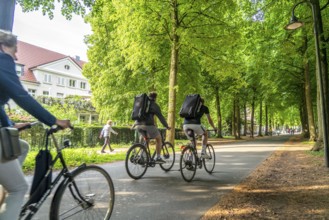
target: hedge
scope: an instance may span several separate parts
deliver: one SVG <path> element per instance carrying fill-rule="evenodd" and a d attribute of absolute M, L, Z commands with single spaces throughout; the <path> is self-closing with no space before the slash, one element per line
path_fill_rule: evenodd
<path fill-rule="evenodd" d="M 99 139 L 99 135 L 103 127 L 101 126 L 88 126 L 86 127 L 76 127 L 71 131 L 67 130 L 58 132 L 55 134 L 60 143 L 65 139 L 69 139 L 72 143 L 72 147 L 87 147 L 85 146 L 93 147 L 98 146 L 103 144 L 104 139 Z M 34 148 L 40 149 L 44 147 L 45 129 L 42 125 L 37 125 L 39 126 L 34 126 L 30 129 L 26 129 L 20 133 L 20 138 L 26 140 Z M 131 130 L 130 127 L 112 127 L 119 135 L 111 134 L 111 143 L 118 144 L 128 144 L 136 142 L 138 135 L 136 135 L 135 130 Z M 186 139 L 184 132 L 180 129 L 176 129 L 175 134 L 175 139 Z"/>

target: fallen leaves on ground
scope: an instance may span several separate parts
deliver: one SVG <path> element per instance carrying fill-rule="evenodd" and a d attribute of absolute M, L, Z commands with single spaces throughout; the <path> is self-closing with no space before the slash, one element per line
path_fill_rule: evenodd
<path fill-rule="evenodd" d="M 252 173 L 229 193 L 220 198 L 220 201 L 207 212 L 201 219 L 204 220 L 224 220 L 247 219 L 296 219 L 301 220 L 312 219 L 329 219 L 329 168 L 326 167 L 322 157 L 313 156 L 307 152 L 312 147 L 301 143 L 299 138 L 294 137 L 281 149 L 275 152 L 268 158 Z"/>

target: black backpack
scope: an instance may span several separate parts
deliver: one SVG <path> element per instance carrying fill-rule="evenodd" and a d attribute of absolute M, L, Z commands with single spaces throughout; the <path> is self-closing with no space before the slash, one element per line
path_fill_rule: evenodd
<path fill-rule="evenodd" d="M 201 96 L 198 94 L 189 94 L 191 95 L 187 95 L 183 103 L 179 113 L 180 117 L 187 118 L 195 118 L 200 111 L 201 106 Z"/>
<path fill-rule="evenodd" d="M 146 93 L 142 93 L 144 94 L 140 94 L 136 96 L 135 95 L 133 109 L 132 114 L 131 116 L 132 120 L 141 120 L 145 119 L 146 115 L 149 111 L 150 105 L 150 100 Z"/>

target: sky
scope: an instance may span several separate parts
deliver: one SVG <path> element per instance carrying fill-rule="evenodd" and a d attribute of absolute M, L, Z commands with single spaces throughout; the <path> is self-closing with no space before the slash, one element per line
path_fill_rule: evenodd
<path fill-rule="evenodd" d="M 18 36 L 18 40 L 60 53 L 66 55 L 74 57 L 79 56 L 81 60 L 88 61 L 86 52 L 88 48 L 84 42 L 84 36 L 92 33 L 91 29 L 89 24 L 84 23 L 82 16 L 73 15 L 73 19 L 68 20 L 63 16 L 61 14 L 58 6 L 54 12 L 54 17 L 51 21 L 48 16 L 43 16 L 41 11 L 36 11 L 23 13 L 22 8 L 18 5 L 16 5 L 13 29 L 13 33 Z"/>

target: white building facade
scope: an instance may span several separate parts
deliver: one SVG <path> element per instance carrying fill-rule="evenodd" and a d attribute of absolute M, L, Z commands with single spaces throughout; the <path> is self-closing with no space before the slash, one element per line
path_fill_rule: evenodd
<path fill-rule="evenodd" d="M 16 67 L 17 73 L 20 77 L 21 82 L 24 88 L 34 97 L 45 96 L 59 98 L 64 98 L 68 96 L 79 96 L 86 100 L 90 100 L 91 96 L 91 92 L 90 85 L 87 79 L 83 76 L 82 71 L 83 65 L 86 63 L 79 59 L 61 54 L 20 41 L 18 43 L 18 49 Z M 94 111 L 87 110 L 77 112 L 79 120 L 88 123 L 98 122 L 98 114 Z M 16 105 L 11 103 L 11 107 Z"/>

